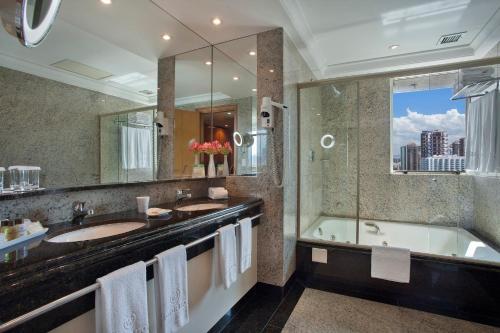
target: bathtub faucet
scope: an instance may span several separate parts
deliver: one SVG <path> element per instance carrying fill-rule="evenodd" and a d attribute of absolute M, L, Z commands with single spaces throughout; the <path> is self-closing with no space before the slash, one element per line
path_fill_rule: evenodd
<path fill-rule="evenodd" d="M 366 226 L 375 228 L 375 233 L 378 234 L 380 233 L 380 227 L 376 224 L 372 222 L 365 222 L 365 224 Z"/>

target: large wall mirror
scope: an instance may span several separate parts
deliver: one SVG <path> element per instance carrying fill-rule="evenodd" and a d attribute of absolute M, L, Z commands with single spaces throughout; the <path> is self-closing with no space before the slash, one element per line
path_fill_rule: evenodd
<path fill-rule="evenodd" d="M 0 26 L 0 167 L 21 166 L 40 166 L 40 188 L 48 188 L 148 181 L 194 176 L 194 165 L 208 166 L 208 154 L 195 155 L 189 147 L 193 141 L 200 143 L 218 140 L 223 146 L 227 141 L 233 150 L 226 158 L 230 174 L 246 174 L 256 172 L 257 145 L 235 149 L 232 139 L 234 131 L 253 132 L 256 128 L 256 36 L 212 46 L 179 22 L 153 0 L 115 1 L 108 6 L 99 1 L 64 0 L 61 5 L 58 16 L 46 38 L 35 48 L 27 48 Z M 218 176 L 223 170 L 224 156 L 217 153 L 214 157 Z M 9 173 L 5 172 L 4 193 L 10 193 Z"/>
<path fill-rule="evenodd" d="M 192 167 L 199 161 L 203 165 L 210 165 L 209 154 L 198 155 L 190 149 L 190 145 L 193 141 L 198 143 L 217 142 L 223 146 L 230 145 L 230 152 L 226 152 L 227 156 L 221 153 L 215 154 L 214 159 L 217 175 L 224 175 L 224 164 L 227 168 L 226 173 L 240 175 L 253 174 L 257 173 L 257 154 L 259 145 L 257 139 L 251 146 L 235 147 L 232 139 L 235 132 L 249 133 L 255 135 L 257 128 L 256 88 L 257 84 L 256 75 L 257 62 L 256 45 L 256 36 L 250 36 L 176 56 L 175 105 L 175 127 L 174 131 L 175 157 L 173 173 L 175 177 L 184 177 L 197 176 Z"/>

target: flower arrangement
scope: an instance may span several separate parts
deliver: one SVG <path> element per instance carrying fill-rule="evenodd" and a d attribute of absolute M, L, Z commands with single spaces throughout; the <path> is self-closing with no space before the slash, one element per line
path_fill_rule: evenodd
<path fill-rule="evenodd" d="M 231 153 L 232 153 L 232 149 L 231 145 L 229 141 L 226 141 L 221 147 L 219 150 L 219 153 L 223 155 L 227 155 Z"/>
<path fill-rule="evenodd" d="M 201 152 L 201 144 L 199 143 L 194 139 L 192 139 L 191 141 L 190 139 L 188 146 L 190 151 L 196 154 L 197 154 Z"/>
<path fill-rule="evenodd" d="M 211 154 L 215 155 L 218 154 L 227 155 L 232 153 L 232 148 L 229 142 L 222 144 L 217 140 L 210 142 L 205 142 L 201 144 L 194 139 L 189 142 L 189 150 L 196 154 L 200 153 Z"/>

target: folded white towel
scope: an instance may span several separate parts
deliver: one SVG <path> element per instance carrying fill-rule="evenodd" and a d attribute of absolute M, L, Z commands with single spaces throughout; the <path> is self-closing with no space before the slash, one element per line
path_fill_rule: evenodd
<path fill-rule="evenodd" d="M 235 230 L 234 225 L 230 224 L 225 226 L 218 229 L 219 236 L 216 240 L 218 244 L 220 270 L 223 282 L 226 289 L 227 289 L 236 281 L 237 277 L 237 270 L 236 239 Z"/>
<path fill-rule="evenodd" d="M 95 295 L 96 333 L 127 333 L 131 332 L 146 333 L 149 331 L 147 299 L 146 274 L 146 264 L 142 261 L 113 272 L 96 280 L 100 286 Z"/>
<path fill-rule="evenodd" d="M 247 269 L 251 267 L 252 255 L 252 220 L 249 218 L 245 218 L 239 221 L 240 227 L 240 273 L 244 273 Z"/>
<path fill-rule="evenodd" d="M 371 277 L 402 283 L 409 283 L 410 277 L 410 265 L 411 261 L 409 249 L 389 247 L 372 246 L 371 265 Z"/>
<path fill-rule="evenodd" d="M 209 199 L 210 198 L 214 200 L 221 199 L 227 199 L 228 197 L 228 191 L 223 187 L 209 187 L 208 192 Z"/>
<path fill-rule="evenodd" d="M 163 333 L 169 333 L 177 331 L 189 322 L 188 290 L 187 279 L 187 259 L 186 250 L 184 245 L 180 245 L 154 256 L 159 260 L 154 266 L 154 277 L 157 312 L 157 331 Z"/>

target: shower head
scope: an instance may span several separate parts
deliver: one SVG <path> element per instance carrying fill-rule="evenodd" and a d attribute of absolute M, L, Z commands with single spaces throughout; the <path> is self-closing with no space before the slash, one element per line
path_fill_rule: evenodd
<path fill-rule="evenodd" d="M 336 98 L 337 97 L 341 95 L 341 92 L 333 85 L 331 85 L 331 87 Z"/>

